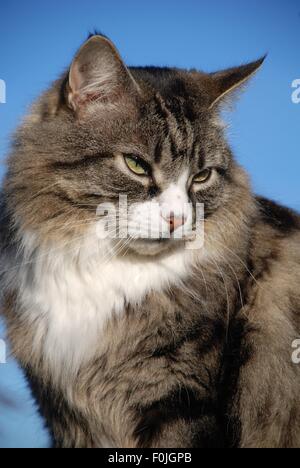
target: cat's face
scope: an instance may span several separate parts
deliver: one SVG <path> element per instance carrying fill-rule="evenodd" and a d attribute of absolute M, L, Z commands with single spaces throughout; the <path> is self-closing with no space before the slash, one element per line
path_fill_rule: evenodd
<path fill-rule="evenodd" d="M 211 75 L 167 69 L 141 68 L 126 68 L 112 44 L 105 38 L 96 35 L 85 44 L 74 59 L 66 83 L 50 92 L 40 106 L 44 113 L 43 121 L 34 124 L 33 138 L 43 140 L 45 147 L 39 141 L 34 153 L 37 159 L 36 172 L 31 188 L 33 192 L 43 193 L 43 185 L 50 182 L 52 186 L 47 205 L 42 201 L 37 224 L 46 226 L 43 216 L 46 212 L 52 230 L 61 230 L 61 218 L 72 236 L 72 225 L 75 233 L 79 225 L 98 223 L 108 236 L 114 238 L 121 231 L 112 229 L 115 225 L 111 218 L 116 216 L 116 226 L 126 222 L 127 236 L 123 241 L 129 250 L 144 254 L 154 255 L 169 249 L 182 248 L 193 239 L 197 214 L 197 204 L 204 204 L 204 215 L 208 218 L 233 200 L 236 189 L 237 169 L 224 138 L 223 129 L 218 118 L 217 102 L 256 70 L 260 62 L 236 69 Z M 105 209 L 108 203 L 116 209 L 108 215 Z M 38 166 L 43 166 L 43 173 L 37 174 Z M 124 201 L 126 195 L 127 209 L 122 209 Z M 55 113 L 50 111 L 55 102 Z"/>
<path fill-rule="evenodd" d="M 128 207 L 127 215 L 128 227 L 128 236 L 132 237 L 129 247 L 144 253 L 154 253 L 173 247 L 182 247 L 185 242 L 193 238 L 197 204 L 205 204 L 206 215 L 217 209 L 230 187 L 229 177 L 232 157 L 223 142 L 222 128 L 217 121 L 199 113 L 193 107 L 193 102 L 174 95 L 165 100 L 158 95 L 154 95 L 123 106 L 123 115 L 117 110 L 112 109 L 104 114 L 101 107 L 97 113 L 97 104 L 79 125 L 86 130 L 87 137 L 86 147 L 90 147 L 90 138 L 94 140 L 93 145 L 88 154 L 79 154 L 74 147 L 74 156 L 69 156 L 69 165 L 62 166 L 61 175 L 67 176 L 66 191 L 71 183 L 73 191 L 77 186 L 77 202 L 88 205 L 92 203 L 92 210 L 98 204 L 100 214 L 102 204 L 113 203 L 117 210 L 118 221 L 124 219 L 124 212 L 120 213 L 120 196 L 126 195 Z M 76 161 L 84 157 L 84 163 L 78 165 Z"/>

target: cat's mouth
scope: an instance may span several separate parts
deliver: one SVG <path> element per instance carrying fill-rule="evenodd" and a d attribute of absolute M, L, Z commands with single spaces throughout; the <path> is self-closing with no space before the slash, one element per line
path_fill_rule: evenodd
<path fill-rule="evenodd" d="M 187 242 L 192 242 L 195 238 L 194 234 L 193 236 L 187 236 L 183 238 L 178 239 L 174 237 L 166 238 L 139 238 L 133 239 L 129 242 L 128 247 L 128 253 L 135 253 L 139 255 L 148 256 L 152 256 L 184 249 Z"/>
<path fill-rule="evenodd" d="M 183 241 L 173 242 L 169 239 L 161 239 L 136 239 L 131 241 L 130 243 L 128 252 L 132 254 L 133 253 L 144 256 L 155 256 L 164 253 L 170 252 L 183 247 Z"/>

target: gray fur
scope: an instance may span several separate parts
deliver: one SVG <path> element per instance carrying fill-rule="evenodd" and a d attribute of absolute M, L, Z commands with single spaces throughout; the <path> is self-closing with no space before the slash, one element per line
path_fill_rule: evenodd
<path fill-rule="evenodd" d="M 225 98 L 255 72 L 261 61 L 212 75 L 176 69 L 138 68 L 127 69 L 110 43 L 96 36 L 76 57 L 70 72 L 87 74 L 77 90 L 68 72 L 42 96 L 16 134 L 8 161 L 8 170 L 3 189 L 1 215 L 1 251 L 3 307 L 13 352 L 25 371 L 57 447 L 300 447 L 300 367 L 292 363 L 292 341 L 299 337 L 300 283 L 299 215 L 266 200 L 255 198 L 251 191 L 247 176 L 235 161 L 218 120 L 219 109 Z M 39 260 L 39 250 L 50 245 L 69 246 L 75 238 L 83 236 L 95 217 L 95 208 L 102 200 L 116 203 L 119 193 L 127 193 L 130 203 L 151 198 L 151 188 L 160 191 L 187 166 L 193 175 L 206 165 L 217 168 L 218 178 L 210 189 L 191 194 L 192 201 L 205 203 L 206 213 L 205 228 L 206 250 L 213 253 L 206 262 L 196 257 L 184 281 L 147 294 L 139 304 L 126 303 L 122 314 L 113 314 L 89 359 L 74 375 L 56 375 L 44 352 L 47 329 L 44 325 L 45 316 L 31 315 L 19 298 L 43 278 L 35 277 L 34 266 Z M 160 171 L 160 183 L 151 178 L 143 184 L 116 168 L 116 153 L 137 153 Z M 158 261 L 182 246 L 156 244 L 155 248 L 147 242 L 142 241 L 127 251 L 128 262 L 140 262 L 144 265 L 154 256 Z"/>

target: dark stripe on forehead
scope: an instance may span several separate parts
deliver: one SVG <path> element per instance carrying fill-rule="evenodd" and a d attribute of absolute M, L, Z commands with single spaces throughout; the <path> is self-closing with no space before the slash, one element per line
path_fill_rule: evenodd
<path fill-rule="evenodd" d="M 180 125 L 179 127 L 182 134 L 183 142 L 183 146 L 185 151 L 187 152 L 188 148 L 188 136 L 187 121 L 183 113 L 183 111 L 180 118 Z"/>
<path fill-rule="evenodd" d="M 167 121 L 168 120 L 169 112 L 167 108 L 166 107 L 165 103 L 162 98 L 157 92 L 154 97 L 155 105 L 155 109 L 157 114 L 163 119 Z"/>
<path fill-rule="evenodd" d="M 173 161 L 174 160 L 175 160 L 180 156 L 180 152 L 178 151 L 178 147 L 176 143 L 174 138 L 170 135 L 169 134 L 169 139 L 170 147 Z"/>
<path fill-rule="evenodd" d="M 171 153 L 173 158 L 177 156 L 178 151 L 177 150 L 177 146 L 174 136 L 174 132 L 172 128 L 172 122 L 174 122 L 174 119 L 178 128 L 178 123 L 175 117 L 168 108 L 165 102 L 159 94 L 155 94 L 156 111 L 157 113 L 163 121 L 165 137 L 169 140 Z"/>
<path fill-rule="evenodd" d="M 161 162 L 162 154 L 162 145 L 160 141 L 158 141 L 155 147 L 154 153 L 154 157 L 155 163 L 159 164 Z"/>
<path fill-rule="evenodd" d="M 191 156 L 197 161 L 199 169 L 203 169 L 205 162 L 205 152 L 198 140 L 197 142 L 196 138 L 193 143 L 192 152 Z"/>
<path fill-rule="evenodd" d="M 165 104 L 170 117 L 176 122 L 177 132 L 179 131 L 182 136 L 182 141 L 180 146 L 175 140 L 174 136 L 171 137 L 171 147 L 173 161 L 179 157 L 182 156 L 182 149 L 186 147 L 187 134 L 186 133 L 186 127 L 184 123 L 184 116 L 181 107 L 180 102 L 174 97 L 173 101 Z"/>
<path fill-rule="evenodd" d="M 198 147 L 197 159 L 198 157 L 198 165 L 200 169 L 203 169 L 204 165 L 205 165 L 206 157 L 204 148 L 200 145 Z"/>
<path fill-rule="evenodd" d="M 155 98 L 159 114 L 164 121 L 167 128 L 166 135 L 169 141 L 173 161 L 174 160 L 185 155 L 191 158 L 191 150 L 194 138 L 193 126 L 186 113 L 185 103 L 180 101 L 175 95 L 173 100 L 165 101 L 158 93 Z M 179 142 L 177 136 L 177 135 L 179 135 Z"/>
<path fill-rule="evenodd" d="M 192 155 L 192 151 L 194 140 L 194 133 L 193 124 L 189 117 L 189 112 L 187 112 L 186 103 L 179 101 L 177 98 L 172 105 L 173 116 L 174 114 L 178 123 L 178 127 L 181 133 L 182 138 L 180 156 L 184 152 L 190 159 Z"/>
<path fill-rule="evenodd" d="M 183 111 L 184 120 L 186 131 L 186 147 L 188 155 L 189 158 L 193 157 L 192 149 L 194 144 L 195 138 L 195 134 L 193 124 L 192 122 L 186 114 L 184 109 Z"/>

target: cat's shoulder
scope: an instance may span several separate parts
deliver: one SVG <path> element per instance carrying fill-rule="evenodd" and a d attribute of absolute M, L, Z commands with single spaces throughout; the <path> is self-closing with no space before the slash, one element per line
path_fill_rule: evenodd
<path fill-rule="evenodd" d="M 275 233 L 279 234 L 283 237 L 289 237 L 295 235 L 300 234 L 300 215 L 295 211 L 282 205 L 277 203 L 272 200 L 261 197 L 256 197 L 257 206 L 259 215 L 260 224 L 268 227 L 272 229 Z"/>
<path fill-rule="evenodd" d="M 272 279 L 278 278 L 281 285 L 285 284 L 289 288 L 293 285 L 298 291 L 298 286 L 300 279 L 300 217 L 298 213 L 273 201 L 257 196 L 257 200 L 258 217 L 255 224 L 252 238 L 251 261 L 259 278 Z"/>

